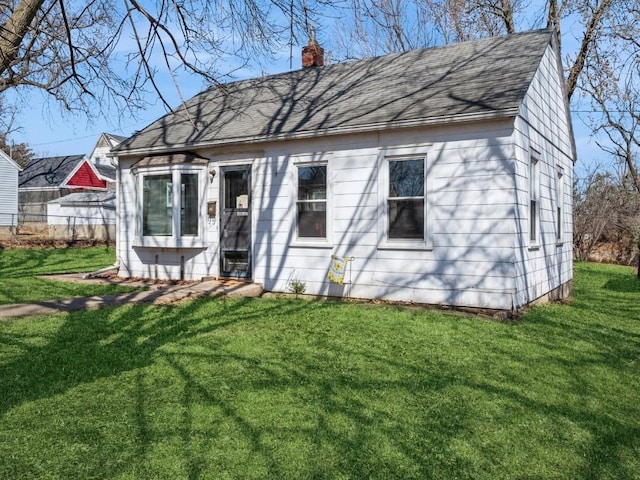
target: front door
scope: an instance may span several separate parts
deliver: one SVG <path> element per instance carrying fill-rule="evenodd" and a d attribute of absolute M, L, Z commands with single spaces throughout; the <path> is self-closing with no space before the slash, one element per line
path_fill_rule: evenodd
<path fill-rule="evenodd" d="M 220 269 L 221 276 L 251 278 L 251 253 L 250 248 L 251 240 L 250 195 L 250 165 L 221 167 L 221 227 L 220 254 L 221 262 Z"/>

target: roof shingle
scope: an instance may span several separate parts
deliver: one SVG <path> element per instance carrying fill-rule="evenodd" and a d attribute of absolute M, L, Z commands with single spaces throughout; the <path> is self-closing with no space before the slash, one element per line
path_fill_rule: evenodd
<path fill-rule="evenodd" d="M 547 29 L 395 54 L 352 62 L 307 69 L 226 84 L 222 87 L 211 87 L 186 102 L 186 108 L 166 115 L 120 144 L 114 151 L 120 153 L 219 145 L 355 131 L 378 130 L 395 126 L 409 126 L 465 118 L 479 118 L 516 114 L 552 35 Z"/>
<path fill-rule="evenodd" d="M 69 175 L 85 157 L 84 155 L 71 155 L 69 156 L 63 156 L 39 158 L 31 159 L 19 174 L 19 188 L 36 188 L 59 187 Z"/>

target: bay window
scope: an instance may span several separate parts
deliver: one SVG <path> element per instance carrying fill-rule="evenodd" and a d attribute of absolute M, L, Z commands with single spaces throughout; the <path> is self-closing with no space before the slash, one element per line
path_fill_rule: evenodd
<path fill-rule="evenodd" d="M 140 206 L 138 246 L 155 246 L 182 247 L 195 246 L 203 235 L 203 222 L 201 218 L 200 200 L 204 192 L 204 187 L 201 183 L 205 177 L 205 170 L 186 167 L 174 167 L 169 169 L 150 169 L 139 173 L 139 182 L 141 193 L 139 197 Z"/>
<path fill-rule="evenodd" d="M 172 174 L 165 174 L 163 175 L 146 175 L 143 179 L 143 211 L 142 228 L 144 236 L 172 236 L 173 197 Z"/>

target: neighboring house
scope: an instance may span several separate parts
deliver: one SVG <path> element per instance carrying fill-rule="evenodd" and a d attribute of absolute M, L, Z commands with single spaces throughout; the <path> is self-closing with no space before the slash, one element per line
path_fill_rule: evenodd
<path fill-rule="evenodd" d="M 49 202 L 47 208 L 49 238 L 80 239 L 89 239 L 111 241 L 115 239 L 116 215 L 115 192 L 111 191 L 95 192 L 89 192 L 73 193 Z"/>
<path fill-rule="evenodd" d="M 0 149 L 0 233 L 6 232 L 17 223 L 18 203 L 18 178 L 21 167 Z"/>
<path fill-rule="evenodd" d="M 95 145 L 93 150 L 89 156 L 94 165 L 112 167 L 111 159 L 109 156 L 109 151 L 115 147 L 127 138 L 127 137 L 106 133 L 102 133 Z"/>
<path fill-rule="evenodd" d="M 87 191 L 109 191 L 109 185 L 114 185 L 116 176 L 115 168 L 106 166 L 97 167 L 83 155 L 62 156 L 31 159 L 20 173 L 18 189 L 20 213 L 46 216 L 48 202 L 72 193 Z"/>
<path fill-rule="evenodd" d="M 541 297 L 564 297 L 570 293 L 572 281 L 572 179 L 575 148 L 557 42 L 553 32 L 542 30 L 322 67 L 322 49 L 312 40 L 303 52 L 303 70 L 212 87 L 186 102 L 185 107 L 163 117 L 115 147 L 119 171 L 117 203 L 119 276 L 164 278 L 241 277 L 262 284 L 267 291 L 286 292 L 294 279 L 306 284 L 306 293 L 497 309 L 512 311 Z M 345 284 L 328 282 L 329 268 L 333 278 Z"/>

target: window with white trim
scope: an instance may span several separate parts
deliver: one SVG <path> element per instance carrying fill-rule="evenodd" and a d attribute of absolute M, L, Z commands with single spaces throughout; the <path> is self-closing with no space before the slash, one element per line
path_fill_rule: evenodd
<path fill-rule="evenodd" d="M 326 239 L 327 235 L 327 164 L 300 164 L 296 166 L 297 172 L 296 223 L 298 238 L 317 238 Z"/>
<path fill-rule="evenodd" d="M 402 239 L 407 240 L 425 240 L 425 158 L 408 158 L 406 159 L 387 159 L 388 175 L 387 222 L 387 235 L 390 240 Z"/>
<path fill-rule="evenodd" d="M 201 180 L 204 176 L 204 169 L 182 168 L 151 170 L 140 174 L 140 183 L 142 194 L 140 200 L 141 211 L 139 229 L 141 237 L 159 240 L 163 243 L 175 241 L 171 244 L 179 245 L 181 238 L 199 237 L 203 230 L 199 205 L 201 185 Z"/>
<path fill-rule="evenodd" d="M 160 175 L 143 175 L 142 224 L 142 232 L 143 236 L 171 236 L 173 232 L 173 186 L 171 174 L 164 174 Z"/>
<path fill-rule="evenodd" d="M 529 240 L 531 245 L 535 245 L 538 243 L 539 231 L 539 169 L 540 160 L 537 152 L 532 152 L 530 156 L 529 169 Z"/>
<path fill-rule="evenodd" d="M 433 178 L 429 173 L 429 159 L 427 152 L 431 144 L 420 144 L 384 147 L 379 149 L 378 162 L 378 203 L 379 207 L 378 224 L 378 249 L 429 250 L 434 249 L 434 219 L 432 214 L 433 204 L 428 193 L 434 191 Z"/>
<path fill-rule="evenodd" d="M 556 181 L 556 242 L 563 242 L 564 218 L 564 171 L 562 167 L 558 167 Z"/>

